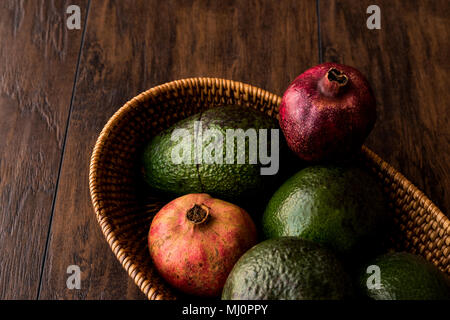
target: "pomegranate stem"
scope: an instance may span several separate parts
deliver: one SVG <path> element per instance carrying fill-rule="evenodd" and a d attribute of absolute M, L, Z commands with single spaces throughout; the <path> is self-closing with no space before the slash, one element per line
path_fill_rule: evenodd
<path fill-rule="evenodd" d="M 189 221 L 195 224 L 200 224 L 204 223 L 207 219 L 209 215 L 209 208 L 206 206 L 202 204 L 201 205 L 195 204 L 192 208 L 188 210 L 186 216 Z"/>
<path fill-rule="evenodd" d="M 330 97 L 336 97 L 345 88 L 348 83 L 348 77 L 341 71 L 335 68 L 330 68 L 322 79 L 320 79 L 318 84 L 320 92 L 324 95 Z"/>

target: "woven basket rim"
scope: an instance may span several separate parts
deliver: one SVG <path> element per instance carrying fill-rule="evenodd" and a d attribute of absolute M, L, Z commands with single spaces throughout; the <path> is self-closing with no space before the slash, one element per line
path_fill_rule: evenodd
<path fill-rule="evenodd" d="M 89 180 L 89 186 L 91 199 L 98 223 L 107 242 L 116 257 L 136 284 L 147 297 L 149 299 L 162 299 L 157 291 L 138 269 L 138 266 L 134 265 L 109 224 L 108 225 L 107 217 L 102 214 L 102 209 L 97 196 L 97 164 L 101 155 L 102 147 L 104 143 L 108 138 L 110 133 L 118 122 L 130 109 L 143 102 L 148 100 L 151 96 L 160 94 L 168 90 L 178 88 L 183 84 L 191 84 L 192 86 L 202 84 L 210 88 L 214 85 L 221 84 L 225 89 L 232 90 L 238 89 L 243 91 L 244 88 L 253 93 L 257 94 L 267 101 L 272 101 L 275 105 L 279 105 L 281 101 L 281 97 L 258 87 L 238 81 L 231 80 L 220 78 L 198 77 L 170 81 L 151 88 L 139 94 L 128 101 L 114 113 L 103 128 L 99 136 L 96 141 L 90 161 Z M 450 234 L 450 220 L 430 199 L 411 182 L 398 171 L 367 147 L 363 145 L 362 150 L 366 156 L 380 163 L 380 169 L 389 172 L 394 173 L 394 180 L 406 190 L 412 193 L 415 200 L 420 202 L 425 209 L 430 211 L 435 218 L 435 220 L 446 232 Z"/>

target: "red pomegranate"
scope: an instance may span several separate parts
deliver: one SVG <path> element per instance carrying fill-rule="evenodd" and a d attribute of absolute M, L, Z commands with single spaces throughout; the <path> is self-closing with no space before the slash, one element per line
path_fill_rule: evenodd
<path fill-rule="evenodd" d="M 165 280 L 174 287 L 186 293 L 199 296 L 219 296 L 229 273 L 237 260 L 251 247 L 257 243 L 256 228 L 248 213 L 236 205 L 214 198 L 207 194 L 188 194 L 172 201 L 163 207 L 156 215 L 151 224 L 148 237 L 150 254 L 156 268 Z"/>
<path fill-rule="evenodd" d="M 368 81 L 358 70 L 349 66 L 335 63 L 323 63 L 308 70 L 295 79 L 284 93 L 279 112 L 279 119 L 280 125 L 289 146 L 301 159 L 308 161 L 314 161 L 344 159 L 360 148 L 375 124 L 376 118 L 376 102 Z"/>

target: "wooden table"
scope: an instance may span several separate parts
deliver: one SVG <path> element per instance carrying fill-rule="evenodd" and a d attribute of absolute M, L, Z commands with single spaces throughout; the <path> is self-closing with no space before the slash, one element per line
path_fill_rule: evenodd
<path fill-rule="evenodd" d="M 374 0 L 366 1 L 299 0 L 208 1 L 204 0 L 180 1 L 47 0 L 25 1 L 5 0 L 0 2 L 0 193 L 0 299 L 146 299 L 112 254 L 97 225 L 88 190 L 88 169 L 91 152 L 99 132 L 113 113 L 130 98 L 151 87 L 171 80 L 197 76 L 222 77 L 246 82 L 281 95 L 291 80 L 309 67 L 325 60 L 354 65 L 367 76 L 375 91 L 378 103 L 378 121 L 366 144 L 400 171 L 422 190 L 447 214 L 450 208 L 450 129 L 448 76 L 449 72 L 450 6 L 448 0 L 410 1 Z M 381 8 L 381 29 L 368 30 L 366 9 L 373 3 Z M 69 290 L 66 285 L 68 265 L 78 265 L 81 269 L 81 289 Z M 77 4 L 81 10 L 81 29 L 68 29 L 66 7 Z"/>

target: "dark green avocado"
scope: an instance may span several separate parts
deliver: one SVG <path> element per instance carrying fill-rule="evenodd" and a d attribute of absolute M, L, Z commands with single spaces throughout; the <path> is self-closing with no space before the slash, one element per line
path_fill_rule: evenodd
<path fill-rule="evenodd" d="M 384 236 L 385 228 L 389 224 L 390 215 L 387 207 L 382 188 L 374 178 L 364 170 L 354 165 L 337 166 L 333 165 L 315 165 L 303 169 L 287 180 L 275 193 L 267 205 L 262 222 L 265 238 L 272 238 L 284 236 L 297 236 L 323 244 L 341 254 L 348 255 L 359 250 L 365 250 L 369 243 L 376 243 Z"/>
<path fill-rule="evenodd" d="M 410 253 L 402 252 L 395 252 L 386 254 L 378 257 L 367 265 L 360 278 L 360 285 L 363 292 L 370 298 L 376 300 L 450 300 L 450 285 L 449 278 L 435 266 L 421 257 Z M 375 274 L 373 266 L 379 267 L 379 282 L 374 278 Z M 372 265 L 372 269 L 366 269 Z"/>
<path fill-rule="evenodd" d="M 261 168 L 270 166 L 260 162 L 259 154 L 260 150 L 259 142 L 261 138 L 259 129 L 267 129 L 268 144 L 266 154 L 271 155 L 271 129 L 278 129 L 278 124 L 276 120 L 260 111 L 239 106 L 225 106 L 210 109 L 181 121 L 152 139 L 143 152 L 143 160 L 145 179 L 150 186 L 161 191 L 175 195 L 204 192 L 225 200 L 232 201 L 261 194 L 261 192 L 272 184 L 275 175 L 261 175 Z M 250 161 L 250 150 L 249 138 L 245 138 L 245 143 L 238 144 L 234 138 L 234 144 L 228 145 L 226 138 L 228 129 L 241 129 L 245 132 L 249 129 L 255 129 L 258 140 L 253 142 L 256 149 L 256 163 Z M 215 145 L 220 142 L 213 136 L 205 136 L 205 130 L 209 130 L 218 136 L 222 135 L 223 154 L 216 154 Z M 176 138 L 172 135 L 176 129 L 182 129 L 184 133 Z M 203 154 L 211 155 L 212 163 L 207 163 Z M 184 161 L 180 163 L 174 163 L 173 154 Z M 282 134 L 278 131 L 278 142 L 282 143 Z M 245 158 L 238 159 L 238 155 L 242 150 Z M 223 159 L 221 164 L 215 159 Z M 231 163 L 226 159 L 232 159 Z M 201 145 L 201 149 L 197 146 Z"/>
<path fill-rule="evenodd" d="M 337 300 L 354 297 L 350 278 L 344 270 L 340 262 L 332 252 L 313 242 L 295 237 L 282 237 L 275 239 L 270 239 L 258 244 L 245 253 L 236 263 L 226 281 L 222 294 L 222 300 Z"/>

